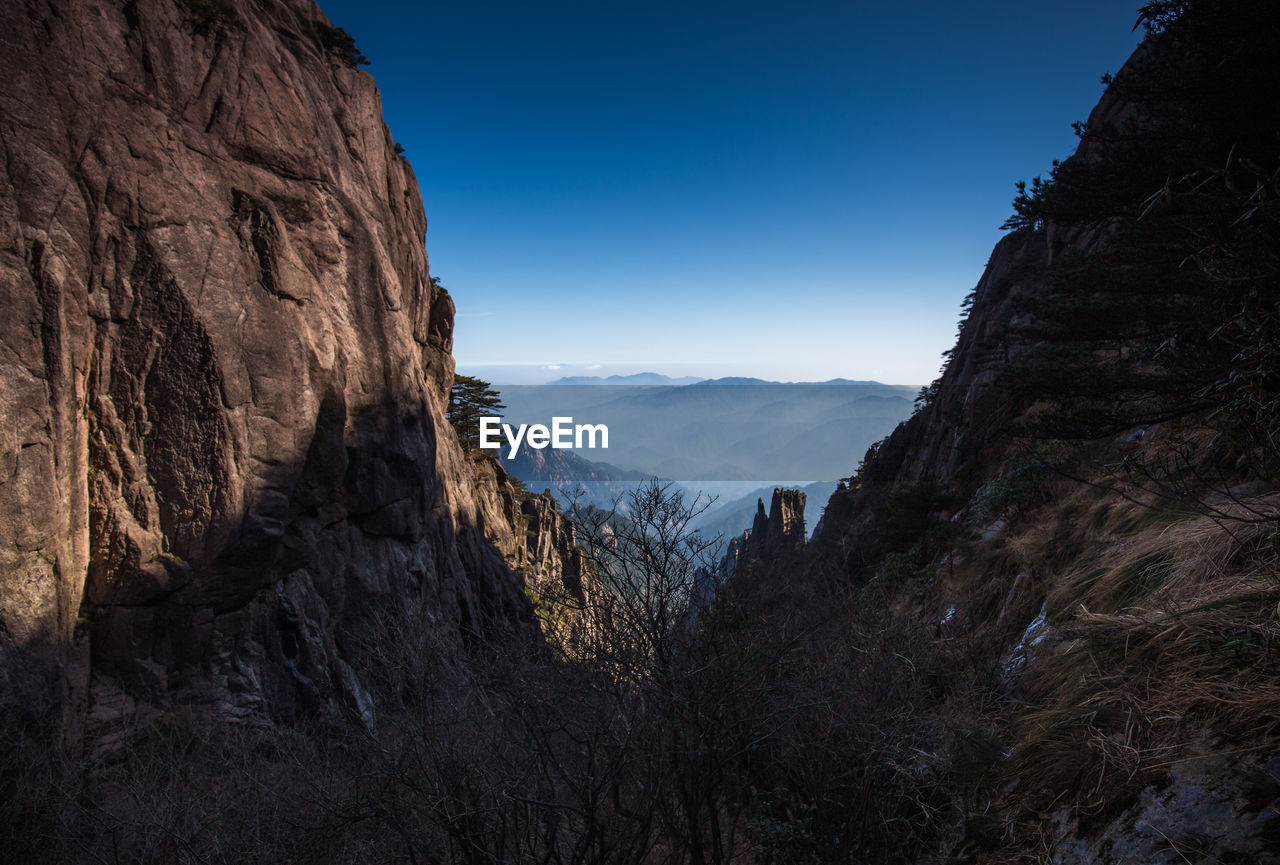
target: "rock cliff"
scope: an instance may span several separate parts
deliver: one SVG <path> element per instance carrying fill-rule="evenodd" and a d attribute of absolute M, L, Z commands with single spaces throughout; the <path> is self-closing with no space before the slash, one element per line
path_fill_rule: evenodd
<path fill-rule="evenodd" d="M 528 493 L 507 472 L 499 460 L 472 454 L 476 475 L 480 522 L 490 540 L 502 551 L 506 560 L 523 575 L 528 589 L 532 592 L 548 588 L 567 591 L 581 600 L 583 563 L 572 521 L 558 510 L 554 495 L 548 490 L 536 495 Z"/>
<path fill-rule="evenodd" d="M 1161 16 L 1087 119 L 1077 152 L 1015 202 L 1014 231 L 997 244 L 974 293 L 941 377 L 924 391 L 917 413 L 877 446 L 832 497 L 804 560 L 824 591 L 833 586 L 906 618 L 930 636 L 931 675 L 948 690 L 930 709 L 954 733 L 945 758 L 958 823 L 937 847 L 937 861 L 988 863 L 1016 861 L 1095 862 L 1275 861 L 1274 731 L 1259 720 L 1274 713 L 1275 668 L 1262 648 L 1275 632 L 1277 490 L 1275 364 L 1277 317 L 1275 174 L 1280 125 L 1274 67 L 1258 59 L 1275 49 L 1276 23 L 1265 3 L 1150 4 L 1142 13 Z M 1225 657 L 1214 634 L 1244 634 L 1259 647 Z"/>
<path fill-rule="evenodd" d="M 344 633 L 391 606 L 449 647 L 461 647 L 470 636 L 533 635 L 532 611 L 511 565 L 531 561 L 515 503 L 496 481 L 483 488 L 444 417 L 452 374 L 453 302 L 429 276 L 422 203 L 413 173 L 382 121 L 378 90 L 338 31 L 309 0 L 262 2 L 19 0 L 0 7 L 0 290 L 3 294 L 0 459 L 0 692 L 6 714 L 27 718 L 58 705 L 73 736 L 87 707 L 90 674 L 149 701 L 181 692 L 229 715 L 363 708 L 362 686 L 349 667 Z"/>
<path fill-rule="evenodd" d="M 757 500 L 757 511 L 752 528 L 741 535 L 731 538 L 719 570 L 721 579 L 747 575 L 749 567 L 777 567 L 798 556 L 805 544 L 805 523 L 804 518 L 806 494 L 800 490 L 775 488 L 767 515 L 762 498 Z"/>
<path fill-rule="evenodd" d="M 955 345 L 946 353 L 941 376 L 926 388 L 912 417 L 866 454 L 861 474 L 838 488 L 817 531 L 820 547 L 856 549 L 868 546 L 877 531 L 877 506 L 891 491 L 932 484 L 962 502 L 1009 466 L 1011 451 L 1028 440 L 1016 423 L 1035 401 L 1058 396 L 1022 386 L 1021 369 L 1057 365 L 1067 372 L 1075 359 L 1052 356 L 1039 326 L 1054 287 L 1065 271 L 1106 257 L 1120 223 L 1133 214 L 1118 207 L 1125 217 L 1046 220 L 1034 229 L 1011 232 L 995 245 L 979 281 L 966 301 Z M 1106 91 L 1081 128 L 1090 130 L 1066 165 L 1113 182 L 1116 158 L 1112 144 L 1151 124 L 1119 88 Z M 1078 310 L 1077 333 L 1067 335 L 1079 345 L 1088 344 L 1105 325 L 1087 321 L 1091 316 L 1104 317 L 1113 311 L 1105 304 L 1089 309 L 1101 295 L 1120 292 L 1120 287 L 1103 284 L 1070 300 Z M 1144 42 L 1124 66 L 1130 78 L 1142 67 L 1150 51 Z M 1084 389 L 1098 383 L 1089 379 L 1090 370 L 1079 368 L 1075 380 Z M 1117 195 L 1114 190 L 1097 191 L 1099 198 Z M 1141 310 L 1129 311 L 1138 320 Z"/>

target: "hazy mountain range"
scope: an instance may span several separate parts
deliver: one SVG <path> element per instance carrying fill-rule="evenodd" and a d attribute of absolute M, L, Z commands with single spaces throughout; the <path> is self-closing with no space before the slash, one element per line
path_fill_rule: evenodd
<path fill-rule="evenodd" d="M 702 377 L 688 376 L 675 378 L 653 372 L 643 372 L 629 375 L 611 375 L 606 377 L 594 376 L 567 376 L 548 382 L 548 386 L 596 386 L 619 385 L 642 386 L 676 386 L 692 384 L 705 381 Z"/>
<path fill-rule="evenodd" d="M 570 377 L 548 386 L 502 386 L 506 423 L 549 423 L 554 416 L 573 416 L 575 423 L 604 423 L 610 427 L 609 449 L 568 450 L 520 448 L 512 461 L 501 450 L 502 465 L 536 493 L 550 487 L 561 499 L 574 498 L 600 506 L 611 506 L 642 481 L 651 477 L 676 480 L 693 495 L 710 495 L 714 501 L 696 522 L 708 534 L 736 535 L 751 525 L 759 497 L 768 500 L 775 485 L 801 487 L 807 492 L 806 528 L 812 531 L 838 478 L 848 475 L 870 445 L 884 436 L 911 413 L 915 387 L 839 379 L 823 382 L 783 383 L 740 377 L 693 381 L 684 385 L 659 374 L 645 373 L 632 376 Z"/>
<path fill-rule="evenodd" d="M 697 382 L 689 385 L 631 386 L 600 384 L 580 386 L 502 386 L 505 422 L 550 424 L 554 416 L 570 416 L 577 423 L 604 424 L 609 428 L 609 449 L 580 450 L 575 454 L 592 462 L 606 462 L 620 470 L 637 471 L 685 482 L 752 481 L 763 484 L 788 478 L 796 482 L 831 480 L 850 474 L 870 444 L 884 437 L 911 413 L 917 387 L 846 381 L 795 384 L 737 378 Z M 560 476 L 555 480 L 600 480 L 593 474 L 580 478 Z M 571 470 L 571 464 L 557 463 L 558 468 Z"/>

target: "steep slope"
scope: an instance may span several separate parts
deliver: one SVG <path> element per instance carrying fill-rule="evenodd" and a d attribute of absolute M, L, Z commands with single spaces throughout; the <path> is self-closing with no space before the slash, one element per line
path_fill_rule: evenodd
<path fill-rule="evenodd" d="M 512 563 L 527 557 L 525 534 L 496 482 L 481 489 L 444 416 L 452 374 L 453 301 L 430 279 L 423 241 L 426 224 L 416 181 L 381 119 L 379 94 L 347 38 L 308 1 L 142 0 L 103 5 L 75 0 L 21 0 L 0 8 L 0 289 L 3 293 L 0 461 L 0 697 L 11 720 L 61 705 L 73 735 L 88 705 L 89 670 L 95 671 L 94 718 L 110 717 L 113 688 L 156 703 L 183 694 L 228 715 L 368 708 L 346 656 L 361 622 L 394 612 L 430 631 L 443 647 L 461 647 L 469 635 L 533 634 L 532 613 Z"/>
<path fill-rule="evenodd" d="M 1015 200 L 1014 230 L 994 250 L 941 376 L 927 391 L 923 408 L 876 447 L 832 497 L 806 556 L 825 585 L 854 593 L 916 622 L 932 641 L 914 668 L 936 688 L 932 703 L 914 709 L 950 733 L 921 764 L 941 771 L 927 791 L 944 790 L 951 809 L 920 817 L 921 824 L 963 813 L 931 851 L 957 862 L 1272 862 L 1280 856 L 1275 840 L 1277 679 L 1273 658 L 1277 630 L 1277 419 L 1275 346 L 1280 343 L 1276 187 L 1280 113 L 1273 53 L 1280 36 L 1266 3 L 1154 3 L 1143 9 L 1150 32 L 1089 117 L 1077 152 Z"/>

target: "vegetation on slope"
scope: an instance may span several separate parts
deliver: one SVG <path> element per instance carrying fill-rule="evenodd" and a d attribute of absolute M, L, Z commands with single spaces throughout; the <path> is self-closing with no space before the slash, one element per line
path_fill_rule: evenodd
<path fill-rule="evenodd" d="M 1280 345 L 1279 223 L 1280 113 L 1273 55 L 1280 33 L 1267 3 L 1150 3 L 1141 13 L 1149 37 L 1111 84 L 1086 125 L 1078 153 L 1019 191 L 1010 236 L 998 250 L 942 376 L 923 394 L 921 412 L 875 450 L 828 507 L 829 531 L 818 546 L 832 581 L 849 580 L 887 594 L 890 603 L 936 624 L 936 651 L 954 648 L 957 678 L 968 665 L 976 685 L 991 676 L 983 705 L 938 701 L 929 709 L 951 719 L 959 752 L 976 747 L 982 758 L 960 761 L 982 784 L 951 789 L 966 810 L 964 836 L 951 855 L 966 861 L 1092 861 L 1116 844 L 1157 861 L 1253 861 L 1278 852 L 1265 816 L 1274 803 L 1264 757 L 1276 747 L 1280 671 L 1275 664 L 1280 575 L 1276 345 Z M 1240 821 L 1231 831 L 1205 829 L 1206 793 L 1183 793 L 1185 812 L 1149 829 L 1161 790 L 1173 790 L 1186 765 L 1210 765 Z"/>
<path fill-rule="evenodd" d="M 1280 324 L 1275 197 L 1280 176 L 1280 91 L 1270 56 L 1280 39 L 1267 3 L 1155 2 L 1143 10 L 1150 36 L 1085 127 L 1080 152 L 1018 197 L 1014 233 L 999 249 L 942 379 L 924 393 L 919 414 L 873 451 L 832 500 L 806 562 L 713 588 L 685 507 L 656 488 L 632 504 L 629 536 L 604 523 L 582 524 L 579 538 L 611 593 L 576 595 L 580 627 L 549 630 L 546 646 L 473 644 L 464 658 L 441 651 L 408 608 L 372 618 L 346 652 L 372 699 L 363 717 L 313 730 L 305 720 L 255 727 L 212 726 L 180 707 L 146 716 L 70 770 L 36 749 L 7 750 L 4 849 L 34 860 L 459 862 L 706 863 L 1086 862 L 1138 857 L 1144 861 L 1261 861 L 1276 854 L 1278 777 L 1258 756 L 1280 746 L 1280 698 L 1275 398 Z M 1175 786 L 1196 759 L 1233 787 L 1214 833 L 1193 813 L 1212 797 Z"/>

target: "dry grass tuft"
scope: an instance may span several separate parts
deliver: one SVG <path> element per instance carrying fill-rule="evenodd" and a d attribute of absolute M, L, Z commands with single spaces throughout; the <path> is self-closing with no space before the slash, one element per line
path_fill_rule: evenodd
<path fill-rule="evenodd" d="M 1280 496 L 1215 501 L 1214 507 L 1229 517 L 1144 515 L 1141 503 L 1098 503 L 1084 516 L 1082 531 L 1103 535 L 1049 591 L 1049 609 L 1063 639 L 1056 651 L 1032 661 L 1019 688 L 1024 710 L 1015 713 L 1009 735 L 1015 745 L 1007 769 L 1040 808 L 1069 803 L 1078 815 L 1109 811 L 1150 780 L 1151 773 L 1181 758 L 1194 729 L 1230 737 L 1248 748 L 1280 747 L 1280 552 L 1275 545 L 1275 524 L 1248 521 L 1251 513 L 1280 507 Z"/>
<path fill-rule="evenodd" d="M 1050 609 L 1064 615 L 1081 610 L 1116 613 L 1133 606 L 1164 606 L 1195 598 L 1243 568 L 1267 566 L 1267 556 L 1274 556 L 1275 524 L 1247 521 L 1253 511 L 1280 508 L 1280 496 L 1272 495 L 1243 501 L 1215 503 L 1215 508 L 1238 517 L 1238 521 L 1202 515 L 1178 517 L 1134 502 L 1095 506 L 1093 516 L 1085 519 L 1090 531 L 1097 531 L 1106 542 L 1094 544 L 1095 554 L 1079 558 L 1050 594 Z"/>

